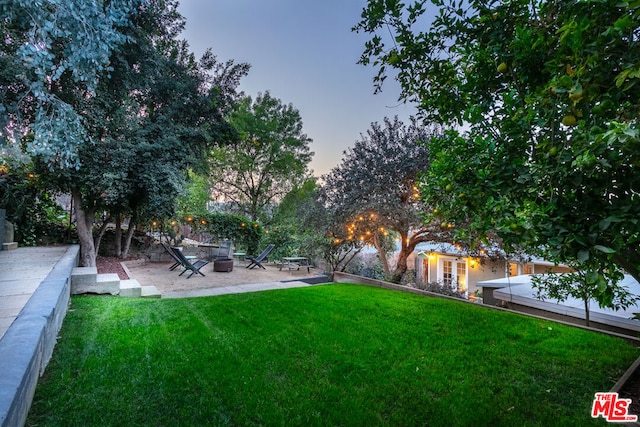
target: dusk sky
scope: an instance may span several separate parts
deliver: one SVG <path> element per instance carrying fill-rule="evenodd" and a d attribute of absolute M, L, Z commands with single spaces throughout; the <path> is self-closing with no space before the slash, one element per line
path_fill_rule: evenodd
<path fill-rule="evenodd" d="M 414 108 L 398 102 L 399 86 L 389 77 L 381 93 L 374 96 L 372 79 L 375 74 L 375 69 L 357 64 L 367 39 L 366 35 L 352 32 L 351 28 L 358 22 L 366 0 L 180 0 L 180 12 L 188 21 L 182 37 L 187 39 L 194 53 L 199 56 L 209 46 L 222 62 L 230 59 L 251 64 L 250 74 L 241 81 L 240 89 L 254 98 L 258 93 L 267 91 L 286 104 L 290 103 L 300 112 L 307 136 L 312 139 L 311 149 L 315 154 L 310 166 L 316 177 L 326 173 L 340 162 L 343 151 L 357 140 L 369 129 L 372 122 L 382 122 L 383 118 L 397 115 L 405 121 L 416 112 Z"/>

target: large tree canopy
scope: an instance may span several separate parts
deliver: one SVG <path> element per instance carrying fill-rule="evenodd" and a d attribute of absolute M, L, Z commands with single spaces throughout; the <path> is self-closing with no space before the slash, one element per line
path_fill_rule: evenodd
<path fill-rule="evenodd" d="M 231 114 L 229 120 L 240 137 L 236 144 L 212 150 L 211 179 L 214 198 L 220 201 L 231 204 L 234 210 L 255 220 L 269 220 L 269 209 L 297 185 L 302 183 L 308 172 L 308 165 L 313 155 L 309 147 L 311 140 L 303 131 L 303 124 L 299 111 L 290 104 L 286 105 L 280 100 L 271 96 L 268 91 L 254 98 L 245 97 Z"/>
<path fill-rule="evenodd" d="M 90 92 L 65 75 L 57 85 L 52 85 L 48 91 L 78 113 L 85 140 L 74 147 L 77 162 L 71 167 L 54 168 L 47 153 L 33 152 L 41 179 L 49 188 L 72 193 L 77 221 L 78 236 L 81 244 L 81 264 L 87 266 L 95 264 L 96 242 L 93 238 L 93 226 L 96 212 L 108 212 L 118 227 L 122 215 L 133 216 L 129 230 L 134 229 L 136 215 L 157 219 L 172 215 L 175 200 L 184 187 L 187 168 L 206 165 L 203 159 L 212 145 L 224 143 L 232 139 L 234 132 L 224 117 L 231 108 L 239 78 L 247 73 L 247 64 L 219 63 L 208 50 L 198 62 L 190 51 L 186 42 L 178 39 L 185 22 L 177 11 L 178 2 L 174 0 L 145 0 L 137 3 L 128 16 L 127 24 L 118 28 L 126 41 L 114 47 L 109 54 L 109 68 L 99 72 Z"/>
<path fill-rule="evenodd" d="M 355 30 L 372 34 L 360 62 L 378 65 L 376 84 L 381 84 L 389 68 L 396 70 L 404 99 L 418 102 L 424 117 L 449 123 L 465 123 L 469 130 L 463 136 L 453 131 L 431 145 L 432 165 L 422 184 L 427 202 L 436 206 L 440 215 L 455 224 L 466 224 L 463 234 L 481 236 L 495 229 L 506 243 L 523 244 L 531 251 L 543 249 L 545 255 L 559 261 L 577 260 L 582 266 L 599 273 L 588 277 L 599 282 L 600 298 L 605 304 L 613 296 L 602 275 L 617 277 L 620 266 L 640 280 L 640 173 L 640 139 L 638 121 L 640 102 L 640 63 L 639 26 L 640 4 L 612 1 L 434 1 L 439 14 L 429 23 L 425 13 L 428 1 L 417 1 L 406 5 L 396 1 L 370 0 Z"/>
<path fill-rule="evenodd" d="M 114 0 L 107 2 L 92 0 L 43 1 L 23 0 L 8 0 L 0 3 L 0 126 L 0 145 L 24 143 L 28 152 L 42 156 L 53 167 L 72 167 L 78 165 L 77 148 L 88 140 L 79 111 L 58 93 L 62 85 L 72 85 L 86 97 L 90 97 L 94 93 L 100 77 L 109 71 L 109 60 L 112 50 L 123 43 L 127 39 L 120 29 L 128 24 L 130 12 L 135 8 L 136 0 Z"/>
<path fill-rule="evenodd" d="M 336 225 L 331 234 L 338 244 L 344 241 L 358 241 L 375 246 L 378 251 L 387 275 L 395 282 L 399 282 L 407 268 L 407 258 L 413 251 L 418 243 L 443 238 L 447 230 L 439 226 L 422 226 L 422 214 L 426 208 L 418 193 L 418 177 L 429 168 L 430 156 L 425 143 L 429 138 L 437 134 L 434 130 L 419 126 L 414 122 L 405 125 L 396 116 L 393 120 L 385 118 L 383 124 L 373 123 L 365 135 L 346 151 L 340 164 L 324 177 L 324 200 Z M 391 271 L 387 263 L 387 256 L 384 242 L 387 237 L 399 237 L 399 254 L 395 269 Z"/>

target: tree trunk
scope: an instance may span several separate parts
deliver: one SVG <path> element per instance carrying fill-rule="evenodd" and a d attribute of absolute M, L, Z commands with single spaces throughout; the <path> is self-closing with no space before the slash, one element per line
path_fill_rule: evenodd
<path fill-rule="evenodd" d="M 585 299 L 584 297 L 585 312 L 585 316 L 586 326 L 589 327 L 590 325 L 590 318 L 589 303 L 589 299 L 587 296 Z"/>
<path fill-rule="evenodd" d="M 128 224 L 128 228 L 125 237 L 124 245 L 121 257 L 123 259 L 127 258 L 130 249 L 132 238 L 134 234 L 137 220 L 135 212 L 130 218 Z"/>
<path fill-rule="evenodd" d="M 95 253 L 99 255 L 99 251 L 101 243 L 102 238 L 111 219 L 111 216 L 108 216 L 102 223 L 100 227 L 99 231 L 95 237 L 94 240 Z"/>
<path fill-rule="evenodd" d="M 409 251 L 409 247 L 402 245 L 398 256 L 398 260 L 394 271 L 391 279 L 393 283 L 400 283 L 402 279 L 408 268 L 407 263 L 408 257 L 413 250 L 413 247 Z"/>
<path fill-rule="evenodd" d="M 408 258 L 415 249 L 418 244 L 427 240 L 427 239 L 424 233 L 419 233 L 415 234 L 409 239 L 407 234 L 401 234 L 401 239 L 402 237 L 401 249 L 398 256 L 398 260 L 391 280 L 395 283 L 400 283 L 404 274 L 405 274 L 408 269 Z"/>
<path fill-rule="evenodd" d="M 115 256 L 121 259 L 122 249 L 122 224 L 121 226 L 122 215 L 118 212 L 115 217 Z"/>
<path fill-rule="evenodd" d="M 378 251 L 379 257 L 382 263 L 385 275 L 387 277 L 391 276 L 391 274 L 389 264 L 387 259 L 386 252 L 380 243 L 378 239 L 378 236 L 376 232 L 373 239 L 374 245 L 377 251 Z M 395 282 L 398 283 L 400 282 Z"/>
<path fill-rule="evenodd" d="M 86 209 L 83 207 L 82 196 L 79 190 L 72 190 L 72 196 L 74 201 L 78 235 L 80 244 L 80 256 L 79 265 L 86 267 L 96 267 L 96 252 L 92 233 L 93 229 L 94 210 L 90 208 Z"/>

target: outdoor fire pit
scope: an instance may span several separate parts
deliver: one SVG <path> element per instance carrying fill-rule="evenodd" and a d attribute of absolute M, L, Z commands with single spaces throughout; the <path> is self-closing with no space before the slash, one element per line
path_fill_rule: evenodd
<path fill-rule="evenodd" d="M 233 269 L 233 263 L 234 265 L 233 259 L 218 259 L 214 261 L 214 268 L 213 268 L 215 272 L 231 272 Z"/>

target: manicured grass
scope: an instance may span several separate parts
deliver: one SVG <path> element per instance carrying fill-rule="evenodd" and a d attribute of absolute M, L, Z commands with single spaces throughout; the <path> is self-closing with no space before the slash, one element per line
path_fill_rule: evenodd
<path fill-rule="evenodd" d="M 595 391 L 607 391 L 639 355 L 640 351 L 623 340 L 510 313 L 486 309 L 470 304 L 362 286 L 338 284 L 267 292 L 181 300 L 144 300 L 109 297 L 74 297 L 53 358 L 38 387 L 27 425 L 45 426 L 353 425 L 446 426 L 605 425 L 603 419 L 591 420 L 590 411 Z"/>

